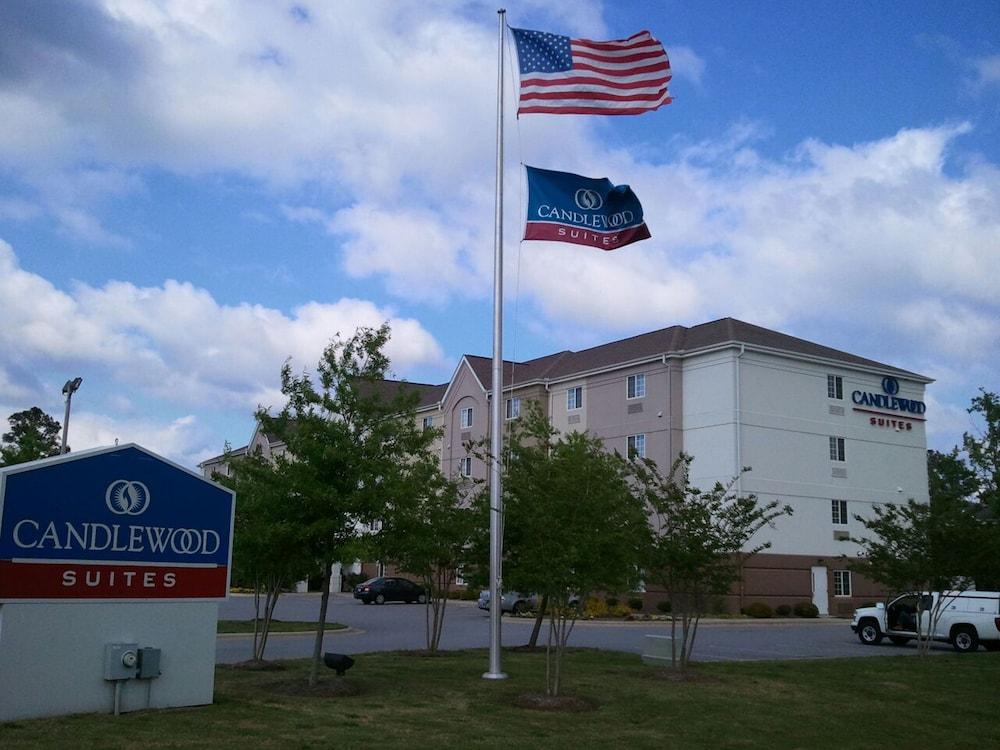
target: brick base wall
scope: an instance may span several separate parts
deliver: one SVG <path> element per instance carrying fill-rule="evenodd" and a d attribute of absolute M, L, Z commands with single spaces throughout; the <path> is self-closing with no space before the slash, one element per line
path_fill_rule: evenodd
<path fill-rule="evenodd" d="M 855 572 L 851 573 L 852 595 L 848 597 L 834 596 L 833 570 L 848 570 L 851 560 L 840 558 L 822 558 L 805 555 L 757 554 L 744 564 L 742 581 L 736 583 L 728 595 L 716 597 L 709 602 L 710 613 L 735 613 L 755 602 L 762 602 L 774 608 L 783 604 L 793 606 L 800 602 L 813 602 L 811 567 L 822 566 L 827 568 L 827 585 L 829 613 L 834 616 L 850 616 L 854 609 L 865 603 L 884 600 L 887 593 L 883 588 Z M 666 592 L 650 583 L 644 596 L 644 611 L 656 612 L 656 603 L 666 598 Z"/>

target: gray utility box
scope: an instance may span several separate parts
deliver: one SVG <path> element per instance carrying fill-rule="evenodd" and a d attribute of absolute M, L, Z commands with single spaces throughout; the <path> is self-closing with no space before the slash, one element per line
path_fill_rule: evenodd
<path fill-rule="evenodd" d="M 138 643 L 112 643 L 105 645 L 104 680 L 125 680 L 134 678 L 137 674 L 138 662 Z"/>
<path fill-rule="evenodd" d="M 161 650 L 159 648 L 143 647 L 138 651 L 138 665 L 139 669 L 138 674 L 138 679 L 152 679 L 161 676 L 160 665 Z"/>

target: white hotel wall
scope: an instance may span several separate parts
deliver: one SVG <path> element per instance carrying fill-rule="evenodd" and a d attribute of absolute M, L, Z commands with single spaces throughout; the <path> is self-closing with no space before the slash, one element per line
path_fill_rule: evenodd
<path fill-rule="evenodd" d="M 779 519 L 775 529 L 765 529 L 751 544 L 765 539 L 771 542 L 770 554 L 833 556 L 857 554 L 855 544 L 834 539 L 833 530 L 845 530 L 856 537 L 863 530 L 853 514 L 871 515 L 872 503 L 901 502 L 911 497 L 927 501 L 925 423 L 911 419 L 912 431 L 899 431 L 869 424 L 870 415 L 854 411 L 850 393 L 856 390 L 880 393 L 882 374 L 857 372 L 840 366 L 808 363 L 780 356 L 747 351 L 737 360 L 737 349 L 687 360 L 684 369 L 684 451 L 695 456 L 692 474 L 693 484 L 704 487 L 717 480 L 726 481 L 736 473 L 739 464 L 753 468 L 741 478 L 742 491 L 793 506 L 793 516 Z M 832 525 L 831 500 L 848 500 L 849 525 Z M 845 437 L 846 461 L 837 463 L 829 458 L 829 436 Z M 827 374 L 843 376 L 843 400 L 827 398 Z M 923 401 L 923 385 L 900 380 L 902 396 Z M 736 380 L 739 371 L 739 416 L 741 439 L 738 460 L 736 446 Z M 833 469 L 846 469 L 846 477 L 834 477 Z"/>
<path fill-rule="evenodd" d="M 717 481 L 727 482 L 737 473 L 735 406 L 736 389 L 735 372 L 735 350 L 726 350 L 720 352 L 683 359 L 682 398 L 683 451 L 694 457 L 690 478 L 695 487 L 708 488 Z"/>

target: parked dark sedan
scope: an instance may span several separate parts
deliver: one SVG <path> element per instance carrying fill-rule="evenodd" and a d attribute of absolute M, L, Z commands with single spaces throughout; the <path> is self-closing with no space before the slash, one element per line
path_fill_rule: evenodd
<path fill-rule="evenodd" d="M 353 593 L 354 598 L 361 600 L 365 604 L 375 603 L 380 604 L 390 601 L 400 601 L 408 603 L 425 603 L 427 599 L 425 589 L 406 579 L 382 576 L 370 579 L 356 586 Z"/>

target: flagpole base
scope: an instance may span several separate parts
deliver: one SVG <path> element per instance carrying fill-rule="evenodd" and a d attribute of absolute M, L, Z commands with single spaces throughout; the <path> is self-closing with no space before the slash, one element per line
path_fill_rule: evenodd
<path fill-rule="evenodd" d="M 482 674 L 482 679 L 493 680 L 503 680 L 508 678 L 507 674 L 503 672 L 492 672 L 488 671 Z"/>

